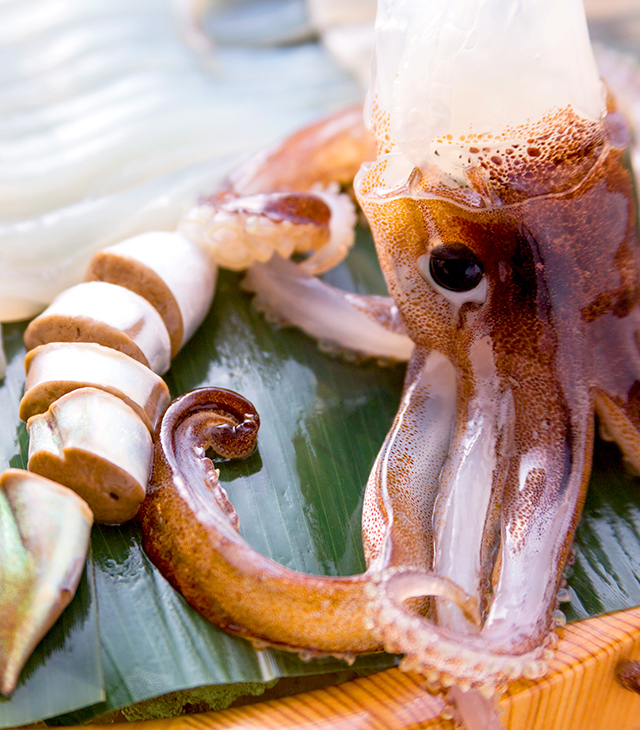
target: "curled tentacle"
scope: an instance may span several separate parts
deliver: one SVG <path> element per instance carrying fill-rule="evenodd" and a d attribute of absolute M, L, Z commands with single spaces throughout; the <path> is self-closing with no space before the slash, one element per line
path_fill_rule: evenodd
<path fill-rule="evenodd" d="M 149 494 L 139 513 L 145 549 L 167 578 L 197 610 L 213 623 L 253 641 L 259 646 L 272 646 L 309 656 L 331 654 L 347 658 L 360 653 L 380 651 L 384 644 L 370 628 L 369 608 L 379 583 L 385 581 L 385 569 L 377 570 L 375 578 L 368 573 L 344 577 L 311 576 L 288 569 L 254 550 L 237 532 L 237 517 L 217 479 L 217 472 L 204 452 L 210 447 L 227 456 L 244 456 L 251 452 L 255 444 L 259 419 L 252 405 L 240 395 L 221 389 L 206 388 L 193 391 L 178 399 L 168 408 L 158 428 L 155 447 L 155 459 Z M 438 576 L 422 576 L 421 593 L 452 601 L 477 619 L 475 602 L 449 580 Z M 404 581 L 400 571 L 394 570 L 392 580 L 394 584 Z"/>
<path fill-rule="evenodd" d="M 190 239 L 207 249 L 215 263 L 229 269 L 242 270 L 254 263 L 268 261 L 276 252 L 287 259 L 295 253 L 312 253 L 301 265 L 308 273 L 317 274 L 332 268 L 344 259 L 354 242 L 355 208 L 348 195 L 339 193 L 336 185 L 323 190 L 317 189 L 312 192 L 296 193 L 280 192 L 239 197 L 227 191 L 203 199 L 182 218 L 179 229 Z"/>
<path fill-rule="evenodd" d="M 217 264 L 230 269 L 245 269 L 255 262 L 266 262 L 275 252 L 286 258 L 295 253 L 312 253 L 301 265 L 308 274 L 319 274 L 333 267 L 345 258 L 354 241 L 355 208 L 349 195 L 340 192 L 340 187 L 350 185 L 362 161 L 373 152 L 373 140 L 365 128 L 360 110 L 351 109 L 335 115 L 290 137 L 271 151 L 254 156 L 226 179 L 219 192 L 203 198 L 183 216 L 179 226 L 184 235 L 206 247 Z"/>
<path fill-rule="evenodd" d="M 141 522 L 145 549 L 167 578 L 198 611 L 215 624 L 260 643 L 305 651 L 310 655 L 326 653 L 345 654 L 381 650 L 381 645 L 364 626 L 365 609 L 368 599 L 363 589 L 366 579 L 361 576 L 337 579 L 301 575 L 261 555 L 243 540 L 237 532 L 237 520 L 218 481 L 216 471 L 204 452 L 209 445 L 218 448 L 220 430 L 228 447 L 237 431 L 248 431 L 243 413 L 249 413 L 253 430 L 257 423 L 252 406 L 241 396 L 217 389 L 205 389 L 190 393 L 178 399 L 169 407 L 158 426 L 150 493 L 139 514 Z"/>

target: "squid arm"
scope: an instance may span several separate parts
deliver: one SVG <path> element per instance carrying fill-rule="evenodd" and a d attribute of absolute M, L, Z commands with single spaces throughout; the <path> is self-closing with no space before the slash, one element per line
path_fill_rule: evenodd
<path fill-rule="evenodd" d="M 307 657 L 330 654 L 349 659 L 355 655 L 383 650 L 383 643 L 373 630 L 369 609 L 372 593 L 389 583 L 389 592 L 404 595 L 415 591 L 416 580 L 418 593 L 445 597 L 461 607 L 462 611 L 478 622 L 477 605 L 450 581 L 421 571 L 408 572 L 404 582 L 397 569 L 386 572 L 378 560 L 375 572 L 345 577 L 310 576 L 289 569 L 255 551 L 237 532 L 237 517 L 205 452 L 210 447 L 227 457 L 243 457 L 253 450 L 259 422 L 253 405 L 239 395 L 222 389 L 205 388 L 191 392 L 171 403 L 157 429 L 155 458 L 149 493 L 139 513 L 145 549 L 167 579 L 183 594 L 187 601 L 213 623 L 254 642 L 259 647 L 269 646 L 296 652 Z"/>

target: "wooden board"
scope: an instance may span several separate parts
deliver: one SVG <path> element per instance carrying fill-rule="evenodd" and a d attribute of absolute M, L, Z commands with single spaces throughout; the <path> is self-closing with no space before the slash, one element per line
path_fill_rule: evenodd
<path fill-rule="evenodd" d="M 640 607 L 571 624 L 559 631 L 560 639 L 557 654 L 546 677 L 537 681 L 519 681 L 512 684 L 498 704 L 506 730 L 640 730 L 640 695 L 621 687 L 616 680 L 616 669 L 623 661 L 640 660 Z M 420 676 L 391 669 L 329 688 L 225 711 L 186 716 L 174 719 L 135 723 L 136 730 L 187 730 L 232 728 L 239 730 L 294 729 L 298 730 L 343 729 L 407 730 L 411 729 L 452 730 L 454 722 L 439 718 L 444 705 L 440 698 L 428 693 Z M 97 728 L 114 729 L 114 724 Z"/>

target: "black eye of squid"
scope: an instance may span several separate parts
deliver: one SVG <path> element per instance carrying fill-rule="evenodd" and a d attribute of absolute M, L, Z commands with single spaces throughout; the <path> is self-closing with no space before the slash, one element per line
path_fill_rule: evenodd
<path fill-rule="evenodd" d="M 431 252 L 429 262 L 429 272 L 435 283 L 447 290 L 455 292 L 465 292 L 474 289 L 482 280 L 484 273 L 482 265 L 472 251 L 462 243 L 449 243 L 436 246 Z"/>

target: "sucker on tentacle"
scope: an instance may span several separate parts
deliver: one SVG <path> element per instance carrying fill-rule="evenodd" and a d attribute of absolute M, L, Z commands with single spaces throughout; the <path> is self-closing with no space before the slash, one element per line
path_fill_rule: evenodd
<path fill-rule="evenodd" d="M 180 224 L 181 231 L 192 240 L 207 248 L 216 263 L 228 269 L 243 270 L 255 262 L 266 262 L 276 253 L 287 259 L 297 253 L 312 253 L 301 265 L 309 274 L 319 274 L 340 263 L 348 253 L 354 241 L 355 212 L 351 200 L 333 186 L 325 190 L 315 189 L 307 193 L 288 193 L 280 192 L 242 197 L 227 193 L 203 199 L 184 216 Z"/>

